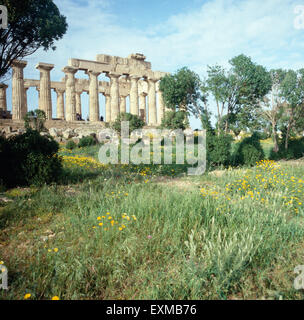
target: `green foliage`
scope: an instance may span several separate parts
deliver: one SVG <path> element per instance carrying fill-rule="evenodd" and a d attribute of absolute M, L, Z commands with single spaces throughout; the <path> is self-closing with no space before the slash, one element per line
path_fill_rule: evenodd
<path fill-rule="evenodd" d="M 129 122 L 129 132 L 131 132 L 137 129 L 139 129 L 143 128 L 145 124 L 143 120 L 139 117 L 130 113 L 123 113 L 122 111 L 116 119 L 111 126 L 112 128 L 113 129 L 119 133 L 121 133 L 121 123 L 122 121 L 126 121 Z"/>
<path fill-rule="evenodd" d="M 50 183 L 59 179 L 61 172 L 61 160 L 56 154 L 58 151 L 60 145 L 50 137 L 41 136 L 38 131 L 28 129 L 24 134 L 15 136 L 8 139 L 0 138 L 0 165 L 1 169 L 0 174 L 0 179 L 4 185 L 9 187 L 18 186 L 26 186 L 34 184 L 40 185 L 46 183 Z"/>
<path fill-rule="evenodd" d="M 76 148 L 77 147 L 76 143 L 72 140 L 69 140 L 66 144 L 66 148 L 70 150 L 72 150 Z"/>
<path fill-rule="evenodd" d="M 285 149 L 288 149 L 289 140 L 291 137 L 293 135 L 301 133 L 304 129 L 304 110 L 303 106 L 304 96 L 304 69 L 301 69 L 297 71 L 292 70 L 288 70 L 280 86 L 280 94 L 282 99 L 284 103 L 282 107 L 283 109 L 283 115 L 281 116 L 279 126 L 287 130 L 284 133 L 285 145 Z"/>
<path fill-rule="evenodd" d="M 232 161 L 234 165 L 241 165 L 252 166 L 256 165 L 257 162 L 265 158 L 265 155 L 262 147 L 260 141 L 260 136 L 257 132 L 253 133 L 251 137 L 247 137 L 237 144 L 235 152 L 233 156 L 233 161 Z"/>
<path fill-rule="evenodd" d="M 46 50 L 51 49 L 55 50 L 54 42 L 62 38 L 67 29 L 66 17 L 62 16 L 53 1 L 49 0 L 2 0 L 1 4 L 6 6 L 8 10 L 8 29 L 0 29 L 0 45 L 3 50 L 1 50 L 0 59 L 0 78 L 6 74 L 13 60 L 22 58 L 32 54 L 40 48 Z"/>
<path fill-rule="evenodd" d="M 239 129 L 250 128 L 256 125 L 256 117 L 260 99 L 268 93 L 271 88 L 271 79 L 269 74 L 265 68 L 252 62 L 251 58 L 244 55 L 239 55 L 229 61 L 231 67 L 228 72 L 222 67 L 217 65 L 213 66 L 208 66 L 208 77 L 206 81 L 206 85 L 216 101 L 218 113 L 218 129 L 222 131 L 223 125 L 227 134 L 230 124 L 235 124 Z M 225 116 L 224 112 L 226 112 L 226 118 L 222 118 Z"/>
<path fill-rule="evenodd" d="M 298 159 L 304 157 L 304 137 L 300 137 L 302 138 L 293 138 L 289 140 L 288 148 L 286 151 L 284 140 L 282 139 L 279 145 L 279 150 L 277 153 L 272 150 L 270 154 L 270 159 L 274 160 L 287 159 L 285 160 Z"/>
<path fill-rule="evenodd" d="M 199 101 L 201 96 L 200 91 L 201 81 L 198 75 L 194 72 L 185 67 L 178 70 L 175 74 L 167 75 L 161 79 L 160 84 L 160 90 L 162 91 L 165 104 L 168 108 L 175 110 L 180 110 L 185 111 L 194 115 L 195 116 L 199 116 L 201 112 L 201 106 L 199 105 Z"/>
<path fill-rule="evenodd" d="M 161 126 L 162 128 L 173 129 L 181 129 L 183 130 L 187 128 L 189 124 L 187 119 L 187 115 L 186 112 L 182 111 L 167 111 L 164 116 L 162 120 Z"/>
<path fill-rule="evenodd" d="M 81 147 L 85 147 L 95 145 L 97 144 L 96 139 L 95 141 L 94 137 L 90 136 L 84 136 L 86 137 L 82 137 L 79 142 L 78 145 L 79 149 Z"/>
<path fill-rule="evenodd" d="M 227 166 L 230 164 L 231 156 L 231 146 L 233 139 L 230 135 L 221 134 L 220 136 L 213 134 L 207 132 L 206 142 L 207 146 L 207 159 L 209 166 L 221 166 L 219 165 Z"/>
<path fill-rule="evenodd" d="M 43 110 L 35 109 L 37 110 L 27 112 L 24 118 L 24 122 L 26 130 L 27 129 L 32 129 L 37 131 L 40 132 L 45 130 L 44 123 L 45 125 L 46 117 L 45 113 Z"/>

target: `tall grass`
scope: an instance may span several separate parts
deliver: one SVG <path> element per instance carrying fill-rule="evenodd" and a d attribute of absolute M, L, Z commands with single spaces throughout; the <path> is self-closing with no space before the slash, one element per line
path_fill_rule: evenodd
<path fill-rule="evenodd" d="M 293 277 L 292 272 L 296 264 L 301 264 L 300 258 L 295 252 L 303 240 L 303 208 L 300 201 L 290 204 L 290 197 L 294 197 L 293 190 L 303 197 L 303 185 L 299 180 L 303 177 L 304 167 L 291 168 L 287 165 L 274 170 L 271 165 L 266 165 L 266 170 L 262 167 L 249 170 L 228 170 L 221 176 L 207 174 L 200 177 L 178 178 L 179 188 L 169 183 L 159 183 L 157 175 L 150 175 L 148 169 L 135 171 L 127 166 L 99 169 L 97 176 L 72 185 L 46 186 L 40 189 L 30 189 L 20 194 L 6 193 L 15 200 L 0 209 L 0 258 L 9 270 L 9 291 L 0 291 L 0 299 L 22 299 L 27 292 L 34 299 L 49 299 L 53 296 L 58 296 L 62 299 L 213 299 L 281 297 L 286 298 L 303 298 L 303 294 L 292 288 Z M 284 281 L 288 284 L 283 287 L 274 271 L 278 266 L 285 268 Z M 270 296 L 269 291 L 279 292 L 277 296 Z M 186 187 L 186 182 L 193 181 L 193 186 Z M 273 179 L 281 174 L 279 183 Z"/>

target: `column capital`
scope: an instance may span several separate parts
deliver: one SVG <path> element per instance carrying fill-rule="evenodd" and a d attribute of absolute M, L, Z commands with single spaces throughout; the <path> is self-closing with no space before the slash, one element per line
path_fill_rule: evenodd
<path fill-rule="evenodd" d="M 142 92 L 138 95 L 145 97 L 149 94 L 146 94 L 148 93 Z"/>
<path fill-rule="evenodd" d="M 22 68 L 26 67 L 27 63 L 27 61 L 23 60 L 13 60 L 12 63 L 12 67 L 15 67 Z"/>
<path fill-rule="evenodd" d="M 148 82 L 156 83 L 156 82 L 160 80 L 153 78 L 149 77 L 147 78 Z"/>
<path fill-rule="evenodd" d="M 143 77 L 136 75 L 129 75 L 129 78 L 132 80 L 138 80 Z"/>
<path fill-rule="evenodd" d="M 67 66 L 63 68 L 62 71 L 67 74 L 75 74 L 78 70 L 78 69 L 73 67 Z"/>
<path fill-rule="evenodd" d="M 82 94 L 84 90 L 80 89 L 76 89 L 75 92 L 77 94 Z"/>
<path fill-rule="evenodd" d="M 40 72 L 41 70 L 45 71 L 49 71 L 53 69 L 54 68 L 54 64 L 51 64 L 39 62 L 36 66 L 36 70 L 37 68 Z"/>
<path fill-rule="evenodd" d="M 89 69 L 84 72 L 88 75 L 98 76 L 102 73 L 94 70 L 89 70 Z"/>
<path fill-rule="evenodd" d="M 121 75 L 122 77 L 122 74 L 113 72 L 109 72 L 108 74 L 110 78 L 113 78 L 118 79 Z"/>
<path fill-rule="evenodd" d="M 65 91 L 65 89 L 63 88 L 54 88 L 54 91 L 57 93 L 64 93 Z"/>

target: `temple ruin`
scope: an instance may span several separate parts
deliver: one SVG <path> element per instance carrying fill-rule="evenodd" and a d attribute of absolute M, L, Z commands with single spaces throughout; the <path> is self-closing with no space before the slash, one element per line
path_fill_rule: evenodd
<path fill-rule="evenodd" d="M 126 99 L 129 95 L 129 113 L 140 116 L 149 126 L 155 126 L 161 123 L 165 110 L 162 94 L 159 90 L 159 80 L 168 73 L 151 70 L 151 63 L 146 61 L 146 57 L 142 54 L 137 53 L 130 55 L 126 58 L 102 54 L 98 54 L 95 61 L 70 58 L 67 66 L 62 69 L 64 76 L 60 81 L 51 81 L 51 71 L 55 65 L 39 62 L 35 67 L 40 73 L 40 80 L 24 79 L 23 71 L 28 62 L 22 60 L 14 61 L 12 65 L 12 120 L 22 120 L 28 110 L 27 101 L 27 90 L 32 87 L 36 88 L 39 94 L 39 108 L 45 112 L 48 120 L 57 119 L 73 122 L 77 120 L 77 116 L 82 114 L 81 95 L 86 92 L 89 96 L 89 122 L 100 122 L 99 94 L 102 93 L 105 97 L 105 122 L 114 122 L 120 112 L 126 112 Z M 7 109 L 6 92 L 8 85 L 1 83 L 0 88 L 0 117 L 4 114 L 6 118 L 10 117 Z M 57 102 L 56 115 L 53 115 L 51 89 L 57 93 Z M 89 79 L 79 79 L 75 76 L 80 70 L 85 72 Z M 99 81 L 98 77 L 102 74 L 109 78 L 109 82 L 105 81 Z"/>

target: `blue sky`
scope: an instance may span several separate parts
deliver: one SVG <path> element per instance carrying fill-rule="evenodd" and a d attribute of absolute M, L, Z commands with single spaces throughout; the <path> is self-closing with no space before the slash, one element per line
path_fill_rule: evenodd
<path fill-rule="evenodd" d="M 243 53 L 249 56 L 256 62 L 268 68 L 291 68 L 295 69 L 304 67 L 304 29 L 296 29 L 294 23 L 296 18 L 295 7 L 299 5 L 304 5 L 304 0 L 295 1 L 291 0 L 213 0 L 206 1 L 198 0 L 82 0 L 55 0 L 56 5 L 67 18 L 69 28 L 65 36 L 56 43 L 58 50 L 45 52 L 40 50 L 33 55 L 26 58 L 28 65 L 25 69 L 25 77 L 39 79 L 39 73 L 35 68 L 36 63 L 41 62 L 54 63 L 55 67 L 51 74 L 51 79 L 58 82 L 64 75 L 61 70 L 67 63 L 69 58 L 95 59 L 96 54 L 101 53 L 125 57 L 132 53 L 138 52 L 145 54 L 152 65 L 153 70 L 173 72 L 185 65 L 204 77 L 208 65 L 219 64 L 227 66 L 228 60 L 237 55 Z M 31 110 L 38 107 L 38 97 L 34 89 L 29 89 L 28 105 Z M 85 116 L 88 108 L 88 96 L 84 93 L 81 98 Z M 191 118 L 192 129 L 200 127 L 200 121 Z M 56 94 L 52 92 L 53 100 L 53 111 L 56 111 Z M 104 113 L 104 97 L 100 95 L 101 112 Z M 83 72 L 77 72 L 76 77 L 87 78 Z M 9 106 L 11 99 L 11 88 L 9 88 L 8 96 Z"/>

